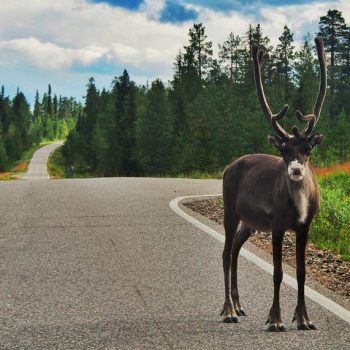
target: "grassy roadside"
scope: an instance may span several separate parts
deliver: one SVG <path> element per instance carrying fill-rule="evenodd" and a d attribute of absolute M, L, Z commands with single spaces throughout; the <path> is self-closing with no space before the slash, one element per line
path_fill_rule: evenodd
<path fill-rule="evenodd" d="M 34 153 L 38 148 L 42 147 L 42 144 L 38 145 L 35 145 L 30 148 L 23 153 L 20 159 L 15 162 L 9 166 L 9 170 L 4 172 L 0 172 L 0 180 L 12 180 L 17 179 L 19 175 L 26 172 L 29 165 L 29 163 Z"/>
<path fill-rule="evenodd" d="M 8 170 L 4 172 L 0 172 L 0 181 L 5 180 L 14 180 L 18 179 L 19 176 L 27 171 L 29 164 L 29 163 L 32 158 L 35 151 L 44 146 L 59 140 L 50 140 L 44 139 L 40 144 L 36 145 L 34 145 L 24 152 L 23 153 L 20 159 L 13 163 L 14 164 L 9 165 Z"/>
<path fill-rule="evenodd" d="M 311 228 L 310 239 L 318 248 L 324 249 L 328 249 L 341 255 L 344 260 L 350 261 L 350 177 L 350 173 L 338 172 L 319 178 L 319 184 L 321 196 L 321 206 L 320 211 L 317 217 L 314 221 Z"/>
<path fill-rule="evenodd" d="M 193 172 L 187 174 L 181 173 L 176 175 L 175 177 L 177 178 L 181 178 L 200 179 L 222 179 L 223 175 L 223 171 L 217 171 L 213 173 L 209 173 L 197 171 L 193 171 Z M 166 176 L 169 177 L 173 177 L 171 176 Z"/>
<path fill-rule="evenodd" d="M 50 155 L 47 166 L 47 170 L 51 179 L 61 179 L 66 177 L 66 173 L 64 164 L 64 160 L 61 152 L 62 146 L 58 148 Z"/>

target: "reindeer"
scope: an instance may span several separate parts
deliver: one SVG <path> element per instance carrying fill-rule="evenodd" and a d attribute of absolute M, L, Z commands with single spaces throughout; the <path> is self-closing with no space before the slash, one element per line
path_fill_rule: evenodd
<path fill-rule="evenodd" d="M 314 147 L 322 143 L 325 136 L 312 132 L 319 118 L 326 92 L 327 80 L 326 61 L 322 38 L 317 36 L 315 40 L 320 68 L 320 83 L 318 95 L 312 115 L 303 115 L 298 109 L 295 114 L 299 120 L 307 123 L 305 128 L 301 131 L 294 125 L 291 130 L 292 135 L 285 131 L 279 122 L 286 114 L 288 110 L 288 104 L 277 114 L 273 114 L 266 100 L 262 83 L 261 70 L 268 57 L 255 43 L 252 48 L 252 54 L 257 95 L 262 109 L 268 121 L 272 126 L 276 134 L 268 137 L 268 141 L 277 148 L 280 153 L 281 157 L 263 154 L 245 155 L 231 163 L 224 171 L 223 182 L 225 244 L 223 254 L 223 264 L 225 288 L 225 300 L 222 312 L 224 322 L 233 323 L 238 322 L 238 316 L 247 315 L 241 306 L 237 284 L 237 263 L 239 251 L 244 243 L 255 230 L 267 232 L 272 232 L 273 260 L 274 270 L 273 274 L 274 290 L 273 302 L 267 319 L 268 331 L 287 331 L 281 317 L 280 300 L 280 286 L 283 277 L 282 262 L 282 243 L 285 232 L 289 230 L 296 232 L 296 253 L 298 293 L 297 303 L 292 323 L 297 320 L 297 328 L 301 330 L 313 330 L 317 328 L 307 314 L 304 292 L 305 278 L 305 253 L 310 225 L 318 211 L 320 199 L 317 181 L 313 170 L 309 162 L 309 157 Z"/>

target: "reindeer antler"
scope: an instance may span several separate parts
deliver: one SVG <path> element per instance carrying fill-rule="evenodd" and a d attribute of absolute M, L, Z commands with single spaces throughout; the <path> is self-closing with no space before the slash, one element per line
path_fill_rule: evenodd
<path fill-rule="evenodd" d="M 277 134 L 279 136 L 283 139 L 287 139 L 291 137 L 283 128 L 278 122 L 281 119 L 285 116 L 288 110 L 288 105 L 285 105 L 282 109 L 278 114 L 273 114 L 267 102 L 264 91 L 262 81 L 261 74 L 261 70 L 264 64 L 269 57 L 268 53 L 264 53 L 264 51 L 259 49 L 258 45 L 253 44 L 252 49 L 252 56 L 254 64 L 254 74 L 257 93 L 260 104 L 263 111 L 266 117 L 273 127 Z"/>
<path fill-rule="evenodd" d="M 320 83 L 318 95 L 314 107 L 313 114 L 311 114 L 304 116 L 300 110 L 296 110 L 296 115 L 298 119 L 303 122 L 308 122 L 307 126 L 305 127 L 303 131 L 306 135 L 310 135 L 313 129 L 318 121 L 326 93 L 327 83 L 327 74 L 326 59 L 323 41 L 322 37 L 318 36 L 315 39 L 320 69 Z M 300 133 L 297 127 L 293 127 L 292 131 L 295 136 L 300 136 Z"/>

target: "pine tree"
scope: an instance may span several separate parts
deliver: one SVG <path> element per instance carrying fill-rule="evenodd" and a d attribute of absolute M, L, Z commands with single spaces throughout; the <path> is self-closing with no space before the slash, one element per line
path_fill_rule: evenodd
<path fill-rule="evenodd" d="M 18 92 L 13 100 L 12 105 L 11 112 L 15 129 L 14 138 L 18 144 L 17 153 L 17 157 L 26 149 L 31 145 L 30 134 L 30 126 L 32 118 L 29 105 L 23 93 L 19 91 Z"/>
<path fill-rule="evenodd" d="M 212 85 L 217 86 L 228 82 L 227 77 L 227 75 L 223 72 L 219 63 L 216 59 L 213 59 L 208 72 L 206 80 L 206 85 L 208 86 Z"/>
<path fill-rule="evenodd" d="M 350 112 L 350 102 L 349 98 L 350 92 L 350 27 L 345 25 L 340 40 L 339 61 L 337 69 L 338 73 L 337 80 L 335 84 L 337 91 L 336 102 L 335 100 L 333 104 L 337 107 L 333 108 L 336 112 L 336 114 L 341 113 L 343 109 L 348 115 Z"/>
<path fill-rule="evenodd" d="M 331 95 L 334 95 L 336 89 L 335 82 L 338 73 L 337 66 L 339 63 L 340 57 L 339 52 L 341 52 L 341 40 L 343 32 L 346 28 L 345 21 L 343 17 L 341 12 L 337 10 L 328 10 L 327 15 L 320 17 L 319 28 L 318 35 L 322 36 L 326 52 L 329 52 L 330 56 L 329 78 Z"/>
<path fill-rule="evenodd" d="M 98 114 L 100 106 L 99 101 L 99 93 L 95 85 L 94 78 L 91 77 L 87 85 L 87 91 L 85 99 L 84 118 L 84 122 L 83 127 L 81 131 L 82 139 L 87 148 L 84 153 L 84 158 L 87 164 L 90 164 L 91 170 L 95 170 L 96 166 L 96 150 L 93 145 L 92 141 Z"/>
<path fill-rule="evenodd" d="M 231 32 L 228 39 L 221 45 L 219 43 L 219 55 L 220 63 L 224 65 L 224 69 L 228 74 L 231 82 L 236 83 L 241 80 L 241 76 L 242 74 L 240 70 L 242 53 L 241 46 L 241 38 L 238 36 L 236 36 Z"/>
<path fill-rule="evenodd" d="M 137 127 L 137 141 L 138 157 L 142 172 L 146 175 L 164 175 L 170 172 L 171 137 L 171 125 L 168 100 L 164 84 L 159 80 L 152 82 L 151 89 L 147 92 L 146 97 L 145 109 L 138 120 Z"/>
<path fill-rule="evenodd" d="M 113 94 L 115 99 L 114 106 L 115 104 L 114 120 L 116 131 L 116 148 L 115 167 L 114 167 L 116 174 L 129 176 L 137 174 L 137 166 L 135 156 L 135 140 L 136 108 L 136 88 L 134 82 L 131 81 L 128 73 L 125 69 L 122 76 L 114 79 Z"/>
<path fill-rule="evenodd" d="M 51 118 L 53 114 L 52 96 L 52 91 L 50 83 L 48 86 L 47 103 L 47 107 L 46 113 L 48 116 L 48 118 Z"/>
<path fill-rule="evenodd" d="M 2 128 L 3 135 L 4 139 L 7 136 L 11 121 L 10 108 L 10 101 L 8 97 L 5 97 L 3 93 L 0 96 L 0 124 Z"/>
<path fill-rule="evenodd" d="M 3 135 L 1 124 L 0 125 L 0 171 L 5 171 L 7 166 L 8 158 L 4 140 Z"/>
<path fill-rule="evenodd" d="M 35 120 L 38 119 L 41 113 L 41 107 L 39 99 L 39 94 L 38 90 L 36 90 L 35 101 L 34 103 L 33 116 Z"/>
<path fill-rule="evenodd" d="M 54 94 L 53 101 L 53 116 L 56 120 L 58 116 L 58 99 L 56 94 Z"/>
<path fill-rule="evenodd" d="M 302 46 L 295 56 L 296 57 L 295 66 L 295 77 L 297 88 L 295 100 L 295 109 L 300 109 L 303 113 L 308 114 L 313 111 L 313 107 L 317 97 L 318 89 L 318 63 L 315 59 L 313 53 L 313 45 L 310 33 L 303 38 L 303 42 Z"/>
<path fill-rule="evenodd" d="M 292 77 L 294 54 L 293 37 L 293 33 L 291 33 L 289 28 L 285 24 L 283 34 L 279 38 L 280 43 L 277 45 L 276 49 L 277 69 L 277 73 L 281 76 L 282 80 L 282 84 L 284 92 L 284 101 L 289 101 L 291 97 L 291 91 L 293 87 L 292 84 Z"/>
<path fill-rule="evenodd" d="M 205 28 L 202 23 L 195 23 L 189 31 L 189 46 L 185 47 L 186 55 L 190 55 L 194 62 L 196 67 L 198 76 L 200 81 L 205 77 L 206 73 L 211 61 L 211 57 L 213 53 L 212 48 L 212 42 L 207 40 L 207 36 L 205 33 Z"/>
<path fill-rule="evenodd" d="M 186 128 L 186 122 L 185 101 L 186 91 L 184 80 L 185 82 L 185 67 L 184 56 L 181 51 L 180 51 L 176 58 L 174 65 L 174 72 L 172 84 L 172 89 L 170 92 L 170 101 L 172 109 L 173 119 L 174 123 L 173 127 L 175 136 L 178 136 L 182 134 Z"/>

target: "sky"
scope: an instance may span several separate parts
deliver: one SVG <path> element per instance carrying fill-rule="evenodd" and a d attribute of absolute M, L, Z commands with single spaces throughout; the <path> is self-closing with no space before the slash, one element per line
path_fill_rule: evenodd
<path fill-rule="evenodd" d="M 330 9 L 341 11 L 346 22 L 350 26 L 350 0 L 317 1 L 293 0 L 89 0 L 0 0 L 1 5 L 0 18 L 0 85 L 4 85 L 6 95 L 13 97 L 18 88 L 24 93 L 31 105 L 37 89 L 41 97 L 50 83 L 54 93 L 82 101 L 89 78 L 94 76 L 97 87 L 109 89 L 113 78 L 122 74 L 123 70 L 127 69 L 132 79 L 138 84 L 144 84 L 159 78 L 166 82 L 172 78 L 174 61 L 179 49 L 188 44 L 188 32 L 194 23 L 202 22 L 206 29 L 208 39 L 212 41 L 215 53 L 219 43 L 223 43 L 231 32 L 242 37 L 250 25 L 262 24 L 263 34 L 270 38 L 272 45 L 276 45 L 285 25 L 289 27 L 294 34 L 296 45 L 300 44 L 304 35 L 310 32 L 313 37 L 317 31 L 319 19 Z"/>

